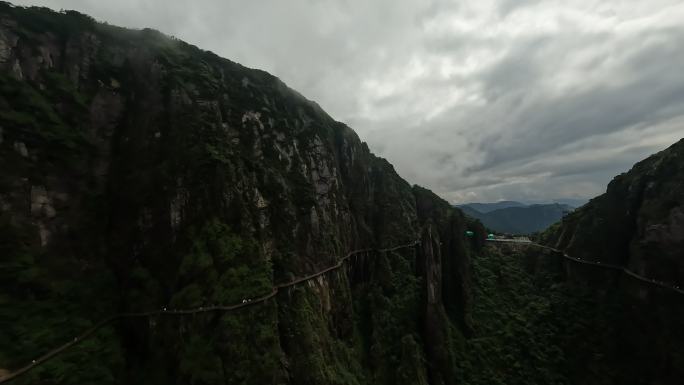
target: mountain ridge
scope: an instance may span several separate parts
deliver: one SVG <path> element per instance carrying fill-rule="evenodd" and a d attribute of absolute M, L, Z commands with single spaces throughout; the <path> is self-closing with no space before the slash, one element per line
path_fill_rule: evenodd
<path fill-rule="evenodd" d="M 527 206 L 527 204 L 515 201 L 497 201 L 499 202 L 487 203 L 469 203 L 454 205 L 459 208 L 466 207 L 476 210 L 481 213 L 487 213 L 495 210 L 512 207 L 522 207 Z"/>
<path fill-rule="evenodd" d="M 487 227 L 495 232 L 517 234 L 530 234 L 544 230 L 562 218 L 563 216 L 572 211 L 572 207 L 556 203 L 551 204 L 539 204 L 512 206 L 494 209 L 485 212 L 481 212 L 474 208 L 469 204 L 457 206 L 467 215 L 479 220 Z"/>

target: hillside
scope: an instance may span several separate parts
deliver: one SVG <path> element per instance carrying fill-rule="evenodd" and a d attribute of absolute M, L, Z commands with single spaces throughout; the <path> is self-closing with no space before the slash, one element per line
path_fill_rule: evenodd
<path fill-rule="evenodd" d="M 684 342 L 682 294 L 637 280 L 619 271 L 570 261 L 560 254 L 534 246 L 497 244 L 473 258 L 473 308 L 471 315 L 474 332 L 468 340 L 468 361 L 472 368 L 468 373 L 468 383 L 489 384 L 602 384 L 657 384 L 678 385 L 683 375 Z"/>
<path fill-rule="evenodd" d="M 467 361 L 472 370 L 465 373 L 468 383 L 537 384 L 680 384 L 684 375 L 684 309 L 681 272 L 684 265 L 684 228 L 681 224 L 684 192 L 684 139 L 670 147 L 638 163 L 628 172 L 618 176 L 608 185 L 607 192 L 569 215 L 541 235 L 542 241 L 560 252 L 533 245 L 493 244 L 472 258 L 472 335 L 468 338 Z"/>
<path fill-rule="evenodd" d="M 596 197 L 542 234 L 542 241 L 584 261 L 615 265 L 620 269 L 585 268 L 580 266 L 567 266 L 571 280 L 583 282 L 596 291 L 597 305 L 601 307 L 612 306 L 613 302 L 601 293 L 624 293 L 628 300 L 621 306 L 624 314 L 616 325 L 620 363 L 625 372 L 632 372 L 629 381 L 636 383 L 678 384 L 684 376 L 684 309 L 681 295 L 665 287 L 684 288 L 684 139 L 666 149 L 634 165 L 632 169 L 616 177 L 609 183 L 606 193 Z M 644 277 L 646 281 L 635 279 L 633 275 Z"/>
<path fill-rule="evenodd" d="M 469 304 L 469 257 L 480 247 L 485 231 L 429 191 L 408 185 L 386 160 L 374 156 L 352 130 L 266 72 L 250 69 L 149 29 L 131 30 L 98 23 L 79 12 L 16 7 L 0 2 L 0 331 L 0 377 L 6 376 L 114 314 L 131 314 L 104 325 L 91 337 L 16 379 L 17 384 L 54 383 L 143 384 L 401 384 L 456 383 L 456 354 L 468 321 L 463 317 Z M 201 308 L 228 307 L 271 294 L 276 295 L 243 309 L 200 312 Z M 462 233 L 472 229 L 478 236 L 466 241 Z M 294 285 L 298 278 L 329 271 Z M 393 251 L 372 251 L 403 246 Z"/>
<path fill-rule="evenodd" d="M 494 231 L 502 233 L 521 234 L 528 234 L 544 230 L 561 219 L 564 215 L 573 210 L 570 206 L 559 204 L 545 204 L 541 205 L 519 206 L 508 207 L 482 212 L 478 211 L 472 204 L 458 206 L 466 215 L 479 220 L 488 228 Z"/>
<path fill-rule="evenodd" d="M 563 222 L 556 225 L 546 233 L 546 242 L 573 255 L 588 259 L 623 265 L 640 274 L 684 286 L 684 186 L 684 139 L 670 147 L 634 165 L 631 170 L 616 177 L 609 183 L 606 193 L 593 199 L 586 205 L 567 216 Z"/>

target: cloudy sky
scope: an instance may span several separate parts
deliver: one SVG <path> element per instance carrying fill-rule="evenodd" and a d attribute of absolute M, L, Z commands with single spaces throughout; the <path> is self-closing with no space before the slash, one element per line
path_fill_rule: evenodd
<path fill-rule="evenodd" d="M 450 201 L 547 200 L 558 198 L 588 198 L 603 192 L 608 181 L 637 161 L 684 137 L 684 4 L 679 0 L 492 0 L 453 1 L 437 0 L 176 0 L 27 0 L 13 3 L 74 9 L 110 23 L 131 27 L 152 27 L 250 67 L 271 72 L 356 130 L 376 154 L 388 158 L 407 181 L 427 186 Z"/>

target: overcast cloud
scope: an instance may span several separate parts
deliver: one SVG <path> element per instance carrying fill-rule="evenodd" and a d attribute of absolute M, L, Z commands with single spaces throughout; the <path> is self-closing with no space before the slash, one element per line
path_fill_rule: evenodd
<path fill-rule="evenodd" d="M 355 129 L 375 153 L 388 159 L 407 181 L 427 186 L 449 201 L 546 200 L 557 198 L 588 198 L 603 192 L 611 177 L 630 168 L 632 164 L 684 137 L 684 4 L 679 0 L 484 0 L 462 1 L 422 0 L 204 0 L 182 1 L 158 0 L 39 0 L 14 2 L 23 5 L 42 5 L 57 9 L 74 9 L 110 23 L 134 28 L 152 27 L 250 67 L 265 69 L 319 104 L 334 117 Z"/>

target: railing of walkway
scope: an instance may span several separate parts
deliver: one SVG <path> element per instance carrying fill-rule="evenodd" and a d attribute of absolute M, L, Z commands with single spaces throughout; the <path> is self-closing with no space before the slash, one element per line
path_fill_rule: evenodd
<path fill-rule="evenodd" d="M 525 242 L 513 241 L 508 243 L 522 244 L 526 244 L 550 250 L 560 255 L 570 261 L 577 263 L 596 266 L 601 268 L 617 270 L 622 272 L 638 280 L 642 281 L 651 285 L 660 287 L 674 291 L 680 294 L 684 294 L 684 289 L 676 285 L 667 283 L 650 278 L 642 276 L 630 270 L 623 266 L 613 264 L 603 263 L 599 261 L 591 261 L 582 259 L 578 257 L 572 257 L 563 251 L 558 249 L 532 242 Z M 500 243 L 506 243 L 506 240 L 496 240 Z"/>
<path fill-rule="evenodd" d="M 351 251 L 343 257 L 334 265 L 304 277 L 296 278 L 289 282 L 275 285 L 269 293 L 237 304 L 205 306 L 189 309 L 168 309 L 164 307 L 160 309 L 142 312 L 118 313 L 99 322 L 64 344 L 51 350 L 24 366 L 0 378 L 0 383 L 6 383 L 26 373 L 94 335 L 99 329 L 118 320 L 129 318 L 156 316 L 181 316 L 208 312 L 231 311 L 263 303 L 276 296 L 280 289 L 288 288 L 320 276 L 326 273 L 340 268 L 351 256 L 362 253 L 374 251 L 379 252 L 389 252 L 416 246 L 421 242 L 417 240 L 407 244 L 381 249 L 368 248 Z"/>

